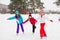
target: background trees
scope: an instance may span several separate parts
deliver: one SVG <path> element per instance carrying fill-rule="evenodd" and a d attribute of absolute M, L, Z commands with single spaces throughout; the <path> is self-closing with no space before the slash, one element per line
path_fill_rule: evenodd
<path fill-rule="evenodd" d="M 19 7 L 19 12 L 23 14 L 27 11 L 25 10 L 28 10 L 33 13 L 36 13 L 35 9 L 45 8 L 43 6 L 43 2 L 42 4 L 41 0 L 11 0 L 11 3 L 9 4 L 9 8 L 11 11 L 9 12 L 14 13 L 16 8 Z"/>

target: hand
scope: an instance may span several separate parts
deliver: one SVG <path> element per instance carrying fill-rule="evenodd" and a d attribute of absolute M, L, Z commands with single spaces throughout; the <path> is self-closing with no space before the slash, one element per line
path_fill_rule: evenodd
<path fill-rule="evenodd" d="M 58 19 L 59 20 L 60 22 L 60 19 Z"/>
<path fill-rule="evenodd" d="M 24 22 L 22 23 L 24 24 L 30 20 L 28 19 Z"/>
<path fill-rule="evenodd" d="M 8 20 L 8 19 L 7 18 L 7 20 Z"/>
<path fill-rule="evenodd" d="M 21 23 L 24 24 L 25 24 L 25 22 Z"/>
<path fill-rule="evenodd" d="M 9 20 L 8 18 L 7 20 Z"/>
<path fill-rule="evenodd" d="M 50 22 L 53 22 L 53 20 L 50 20 Z"/>

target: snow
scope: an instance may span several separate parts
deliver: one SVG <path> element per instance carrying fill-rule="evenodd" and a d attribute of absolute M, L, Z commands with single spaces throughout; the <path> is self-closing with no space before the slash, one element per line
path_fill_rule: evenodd
<path fill-rule="evenodd" d="M 16 20 L 8 20 L 6 19 L 12 16 L 14 16 L 14 14 L 0 14 L 0 40 L 60 40 L 60 21 L 59 23 L 58 18 L 60 14 L 46 14 L 46 16 L 54 21 L 55 22 L 51 22 L 48 20 L 46 20 L 45 30 L 47 34 L 47 38 L 41 39 L 40 38 L 39 29 L 40 31 L 40 23 L 38 21 L 36 24 L 36 30 L 34 34 L 32 32 L 32 24 L 31 26 L 30 22 L 28 22 L 24 24 L 23 24 L 25 32 L 24 31 L 24 35 L 21 30 L 21 28 L 19 33 L 20 34 L 16 35 L 16 28 L 17 24 L 16 26 Z M 22 16 L 24 20 L 25 21 L 28 17 L 28 15 L 22 15 Z M 32 14 L 35 19 L 39 20 L 37 19 L 38 15 L 38 14 Z"/>

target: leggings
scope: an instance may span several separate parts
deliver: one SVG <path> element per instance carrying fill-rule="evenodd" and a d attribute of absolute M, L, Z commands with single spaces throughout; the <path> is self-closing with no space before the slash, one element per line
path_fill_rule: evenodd
<path fill-rule="evenodd" d="M 46 37 L 46 33 L 44 29 L 45 25 L 45 23 L 40 23 L 40 28 L 41 26 L 40 33 L 40 37 Z"/>
<path fill-rule="evenodd" d="M 18 24 L 17 25 L 17 29 L 16 33 L 19 33 L 19 25 L 20 25 L 22 32 L 24 32 L 24 29 L 22 24 Z"/>
<path fill-rule="evenodd" d="M 34 34 L 36 26 L 35 25 L 31 25 L 33 26 L 32 29 L 33 27 L 32 31 Z"/>

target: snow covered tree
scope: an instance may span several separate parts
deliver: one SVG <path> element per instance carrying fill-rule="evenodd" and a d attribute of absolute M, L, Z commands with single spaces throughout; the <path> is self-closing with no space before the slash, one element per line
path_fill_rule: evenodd
<path fill-rule="evenodd" d="M 54 2 L 58 7 L 60 4 L 60 0 L 56 0 L 58 1 Z"/>
<path fill-rule="evenodd" d="M 19 7 L 19 12 L 23 14 L 24 12 L 25 14 L 26 10 L 28 10 L 32 12 L 35 12 L 35 9 L 45 8 L 43 7 L 43 3 L 39 0 L 11 0 L 11 2 L 9 6 L 9 8 L 11 11 L 11 13 L 15 13 L 14 12 L 17 7 Z"/>

